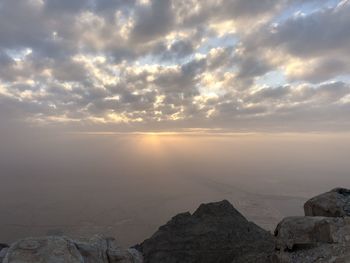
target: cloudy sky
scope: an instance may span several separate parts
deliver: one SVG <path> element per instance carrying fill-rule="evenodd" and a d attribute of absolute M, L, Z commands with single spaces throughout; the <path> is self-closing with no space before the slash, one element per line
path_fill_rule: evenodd
<path fill-rule="evenodd" d="M 350 124 L 350 1 L 302 0 L 63 0 L 0 0 L 0 126 L 16 125 L 50 127 L 63 127 L 67 130 L 94 131 L 206 129 L 238 131 L 349 131 Z"/>

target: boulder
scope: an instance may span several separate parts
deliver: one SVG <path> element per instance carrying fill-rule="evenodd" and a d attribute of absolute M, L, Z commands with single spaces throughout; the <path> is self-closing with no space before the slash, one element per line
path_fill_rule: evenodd
<path fill-rule="evenodd" d="M 6 248 L 10 246 L 4 243 L 0 243 L 0 251 L 4 248 Z"/>
<path fill-rule="evenodd" d="M 109 261 L 109 263 L 143 263 L 143 258 L 141 253 L 135 249 L 133 248 L 127 249 L 123 249 L 119 247 L 114 239 L 109 238 L 108 240 L 107 238 L 107 254 Z"/>
<path fill-rule="evenodd" d="M 0 243 L 0 263 L 2 263 L 7 253 L 8 249 L 9 248 L 4 246 L 2 247 Z"/>
<path fill-rule="evenodd" d="M 250 222 L 233 207 L 227 200 L 215 203 L 203 204 L 192 214 L 188 212 L 180 214 L 174 217 L 166 224 L 160 227 L 158 231 L 150 238 L 146 240 L 138 247 L 143 253 L 145 263 L 175 263 L 179 262 L 184 263 L 200 262 L 203 263 L 260 262 L 267 263 L 274 250 L 274 245 L 273 236 L 268 232 Z"/>
<path fill-rule="evenodd" d="M 350 218 L 340 218 L 318 217 L 287 217 L 280 222 L 275 230 L 276 242 L 276 248 L 280 250 L 285 250 L 287 249 L 292 250 L 296 247 L 300 248 L 307 247 L 311 247 L 320 243 L 350 243 Z"/>
<path fill-rule="evenodd" d="M 105 238 L 102 236 L 97 235 L 90 239 L 73 240 L 66 237 L 62 237 L 53 236 L 38 238 L 30 238 L 18 241 L 10 246 L 2 263 L 85 263 L 143 263 L 142 254 L 134 249 L 120 249 L 113 238 Z"/>
<path fill-rule="evenodd" d="M 104 238 L 103 236 L 97 235 L 89 239 L 82 240 L 84 239 L 82 239 L 75 241 L 76 246 L 78 250 L 82 256 L 84 261 L 84 263 L 95 263 L 93 262 L 109 263 L 107 253 L 108 243 L 108 239 Z"/>
<path fill-rule="evenodd" d="M 3 263 L 59 263 L 63 262 L 68 263 L 84 263 L 83 258 L 76 246 L 71 240 L 63 237 L 45 237 L 41 238 L 29 238 L 18 241 L 11 245 L 4 259 Z"/>
<path fill-rule="evenodd" d="M 350 190 L 343 188 L 336 188 L 332 190 L 323 194 L 317 196 L 311 199 L 304 204 L 304 210 L 306 216 L 314 216 L 335 217 L 339 217 L 350 216 Z"/>
<path fill-rule="evenodd" d="M 108 253 L 109 263 L 143 263 L 143 258 L 141 254 L 135 249 L 129 249 L 125 250 L 121 249 L 114 249 L 112 250 L 108 250 Z"/>

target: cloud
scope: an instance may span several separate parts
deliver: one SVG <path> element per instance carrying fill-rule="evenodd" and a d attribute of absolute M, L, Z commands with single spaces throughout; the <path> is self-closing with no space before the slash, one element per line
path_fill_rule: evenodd
<path fill-rule="evenodd" d="M 287 1 L 264 0 L 260 1 L 234 0 L 178 0 L 89 1 L 25 0 L 15 1 L 3 0 L 0 6 L 0 108 L 3 123 L 15 122 L 33 125 L 51 125 L 64 124 L 67 129 L 163 129 L 203 127 L 238 129 L 306 129 L 305 127 L 324 129 L 331 123 L 336 127 L 347 128 L 350 98 L 349 91 L 350 62 L 348 57 L 350 37 L 349 4 L 345 1 L 337 3 L 326 1 Z"/>
<path fill-rule="evenodd" d="M 152 0 L 150 4 L 140 8 L 137 11 L 135 24 L 131 32 L 131 37 L 133 41 L 142 42 L 146 42 L 154 39 L 161 36 L 165 35 L 171 30 L 173 23 L 174 19 L 170 0 Z"/>
<path fill-rule="evenodd" d="M 350 10 L 350 4 L 344 0 L 342 3 L 328 7 L 321 7 L 309 13 L 304 13 L 300 10 L 287 19 L 260 28 L 252 34 L 247 35 L 242 44 L 247 53 L 253 52 L 254 57 L 262 57 L 276 67 L 283 69 L 287 77 L 293 81 L 298 80 L 316 83 L 329 80 L 335 77 L 348 74 L 350 62 L 348 58 L 350 39 L 349 35 L 350 21 L 348 14 Z"/>
<path fill-rule="evenodd" d="M 333 54 L 345 53 L 349 52 L 350 36 L 350 28 L 349 30 L 350 20 L 349 15 L 350 7 L 349 3 L 340 6 L 336 6 L 331 8 L 322 9 L 307 15 L 301 13 L 293 16 L 284 22 L 276 26 L 270 40 L 271 44 L 275 44 L 282 47 L 291 54 L 298 57 L 315 57 L 323 56 L 325 52 Z"/>

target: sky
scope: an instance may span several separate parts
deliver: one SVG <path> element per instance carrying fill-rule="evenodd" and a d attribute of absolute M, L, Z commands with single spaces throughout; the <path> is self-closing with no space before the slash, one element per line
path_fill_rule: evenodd
<path fill-rule="evenodd" d="M 0 0 L 0 128 L 7 131 L 24 130 L 29 127 L 47 127 L 67 131 L 102 131 L 190 131 L 197 130 L 244 132 L 266 131 L 270 132 L 279 131 L 296 132 L 303 131 L 336 131 L 347 132 L 350 127 L 350 5 L 350 1 L 298 0 L 118 0 Z"/>

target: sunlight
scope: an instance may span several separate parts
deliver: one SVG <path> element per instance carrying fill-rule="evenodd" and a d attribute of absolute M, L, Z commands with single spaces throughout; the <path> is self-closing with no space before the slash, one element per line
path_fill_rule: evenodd
<path fill-rule="evenodd" d="M 157 158 L 161 157 L 164 153 L 164 151 L 161 139 L 159 134 L 151 132 L 139 135 L 140 140 L 138 140 L 138 142 L 137 146 L 141 152 L 147 155 L 154 156 L 158 157 Z"/>

